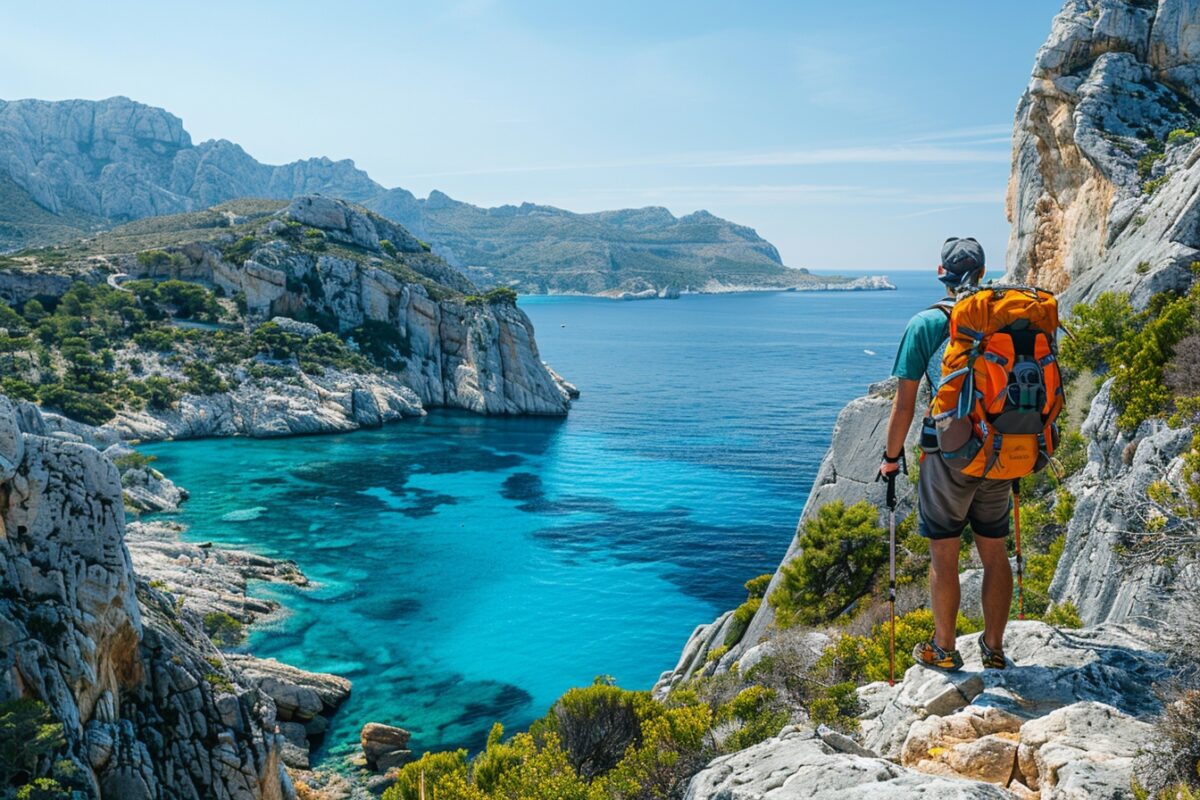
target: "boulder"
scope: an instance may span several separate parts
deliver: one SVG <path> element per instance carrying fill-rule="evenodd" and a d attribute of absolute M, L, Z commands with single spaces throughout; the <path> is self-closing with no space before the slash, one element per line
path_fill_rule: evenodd
<path fill-rule="evenodd" d="M 411 751 L 407 747 L 412 733 L 401 728 L 384 724 L 371 722 L 364 725 L 360 733 L 360 742 L 368 767 L 380 772 L 384 772 L 407 762 L 411 756 Z"/>
<path fill-rule="evenodd" d="M 825 798 L 871 800 L 908 798 L 922 796 L 963 800 L 988 800 L 1012 797 L 1001 788 L 986 783 L 933 776 L 913 771 L 884 759 L 841 753 L 827 745 L 811 729 L 787 732 L 745 750 L 716 759 L 690 781 L 685 800 L 793 800 Z"/>
<path fill-rule="evenodd" d="M 1044 800 L 1072 800 L 1097 797 L 1133 797 L 1130 789 L 1134 758 L 1152 736 L 1152 726 L 1104 703 L 1087 701 L 1072 704 L 1024 724 L 1020 731 L 1019 761 L 1021 772 L 1031 788 L 1041 790 Z"/>

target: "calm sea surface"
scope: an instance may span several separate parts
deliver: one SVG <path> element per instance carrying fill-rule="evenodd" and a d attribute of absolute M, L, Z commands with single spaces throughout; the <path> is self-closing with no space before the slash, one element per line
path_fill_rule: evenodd
<path fill-rule="evenodd" d="M 353 695 L 335 719 L 322 755 L 350 752 L 365 721 L 379 721 L 409 728 L 417 750 L 481 746 L 495 719 L 514 730 L 538 718 L 563 691 L 606 673 L 628 688 L 648 688 L 675 660 L 691 629 L 744 600 L 743 581 L 773 569 L 787 546 L 840 407 L 888 373 L 898 337 L 910 315 L 939 297 L 933 276 L 897 273 L 898 292 L 759 294 L 685 297 L 676 301 L 623 302 L 573 298 L 522 298 L 520 304 L 534 321 L 542 356 L 584 392 L 567 419 L 505 419 L 439 412 L 372 432 L 267 441 L 232 439 L 158 444 L 142 448 L 193 495 L 179 518 L 190 526 L 189 536 L 296 560 L 317 586 L 308 590 L 256 584 L 251 593 L 280 599 L 291 611 L 276 623 L 255 629 L 247 649 L 313 670 L 335 672 L 353 680 Z"/>

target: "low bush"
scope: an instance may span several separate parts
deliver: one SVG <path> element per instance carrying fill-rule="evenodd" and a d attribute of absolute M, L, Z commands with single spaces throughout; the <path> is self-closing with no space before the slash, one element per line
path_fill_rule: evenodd
<path fill-rule="evenodd" d="M 189 361 L 182 367 L 187 380 L 182 387 L 183 391 L 195 395 L 211 395 L 225 392 L 229 390 L 229 386 L 221 377 L 213 367 L 202 361 Z"/>
<path fill-rule="evenodd" d="M 151 376 L 142 381 L 129 381 L 128 385 L 135 395 L 141 398 L 149 409 L 159 411 L 173 408 L 181 395 L 175 382 L 161 376 Z"/>
<path fill-rule="evenodd" d="M 206 632 L 217 647 L 231 647 L 236 646 L 242 642 L 245 636 L 245 627 L 243 623 L 226 612 L 212 611 L 203 615 L 203 625 Z"/>
<path fill-rule="evenodd" d="M 465 783 L 467 771 L 467 750 L 459 750 L 424 754 L 421 758 L 402 767 L 398 772 L 394 782 L 383 794 L 382 800 L 425 800 L 429 797 L 428 790 L 422 797 L 422 786 L 427 790 L 437 785 L 444 779 L 451 776 L 460 776 Z M 454 796 L 439 793 L 439 800 Z"/>
<path fill-rule="evenodd" d="M 101 397 L 73 390 L 59 383 L 42 385 L 38 390 L 38 400 L 47 409 L 59 412 L 72 419 L 90 425 L 99 426 L 113 418 L 116 413 L 115 409 Z"/>
<path fill-rule="evenodd" d="M 886 535 L 878 524 L 878 509 L 862 500 L 847 508 L 840 500 L 819 508 L 817 516 L 804 522 L 798 545 L 801 554 L 781 568 L 781 581 L 770 598 L 780 625 L 786 627 L 800 623 L 818 624 L 831 620 L 868 592 L 879 568 L 886 559 Z"/>
<path fill-rule="evenodd" d="M 19 783 L 33 782 L 40 761 L 62 748 L 65 744 L 63 725 L 53 718 L 48 707 L 43 703 L 28 697 L 0 704 L 0 789 Z"/>
<path fill-rule="evenodd" d="M 618 763 L 628 748 L 640 742 L 642 721 L 654 714 L 656 708 L 647 693 L 626 691 L 599 677 L 592 686 L 572 689 L 562 696 L 535 730 L 540 733 L 552 733 L 558 736 L 574 769 L 587 780 L 607 772 Z"/>
<path fill-rule="evenodd" d="M 727 751 L 741 750 L 763 741 L 777 734 L 790 719 L 790 713 L 775 690 L 761 686 L 750 686 L 721 708 L 717 718 L 717 722 L 734 722 L 739 726 L 722 744 Z"/>

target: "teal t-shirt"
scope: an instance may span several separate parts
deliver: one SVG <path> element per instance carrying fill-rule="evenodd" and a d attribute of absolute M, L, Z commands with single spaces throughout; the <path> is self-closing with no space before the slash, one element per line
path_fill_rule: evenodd
<path fill-rule="evenodd" d="M 943 346 L 949 335 L 949 323 L 946 313 L 937 308 L 931 308 L 922 311 L 912 317 L 909 322 L 899 345 L 891 375 L 898 378 L 918 381 L 928 373 L 933 358 Z M 937 375 L 930 376 L 931 384 L 935 386 L 940 376 L 940 367 Z"/>

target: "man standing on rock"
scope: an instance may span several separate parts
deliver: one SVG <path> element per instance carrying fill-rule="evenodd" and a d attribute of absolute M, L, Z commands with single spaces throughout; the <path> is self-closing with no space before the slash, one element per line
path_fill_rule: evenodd
<path fill-rule="evenodd" d="M 1009 527 L 1011 480 L 969 477 L 949 467 L 937 453 L 921 461 L 918 488 L 919 534 L 929 540 L 931 558 L 929 580 L 935 629 L 932 641 L 920 643 L 912 653 L 918 664 L 945 671 L 957 671 L 964 663 L 956 647 L 956 620 L 960 602 L 959 565 L 960 537 L 969 521 L 984 571 L 982 596 L 985 630 L 979 640 L 984 668 L 1004 669 L 1003 638 L 1012 599 L 1013 582 L 1006 544 Z M 901 468 L 906 436 L 912 423 L 921 377 L 927 377 L 935 390 L 941 378 L 941 359 L 949 340 L 949 318 L 956 291 L 978 284 L 985 272 L 985 252 L 974 238 L 950 238 L 944 243 L 937 275 L 948 291 L 946 299 L 914 316 L 909 322 L 899 346 L 892 373 L 899 381 L 888 425 L 886 445 L 880 472 L 887 479 Z"/>

